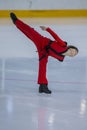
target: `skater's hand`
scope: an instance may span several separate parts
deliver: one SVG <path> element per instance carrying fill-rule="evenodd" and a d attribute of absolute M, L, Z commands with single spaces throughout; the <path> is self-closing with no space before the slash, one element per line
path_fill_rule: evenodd
<path fill-rule="evenodd" d="M 41 29 L 45 31 L 45 30 L 48 28 L 44 26 L 40 26 Z"/>

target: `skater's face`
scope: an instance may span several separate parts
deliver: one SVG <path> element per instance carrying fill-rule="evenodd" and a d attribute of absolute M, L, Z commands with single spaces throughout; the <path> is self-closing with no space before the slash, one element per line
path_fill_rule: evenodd
<path fill-rule="evenodd" d="M 68 56 L 73 57 L 77 55 L 78 53 L 78 51 L 77 50 L 73 48 L 69 48 L 66 53 L 65 55 Z"/>
<path fill-rule="evenodd" d="M 73 57 L 77 55 L 78 53 L 78 49 L 72 48 L 68 48 L 68 50 L 64 53 L 63 54 L 63 55 Z"/>

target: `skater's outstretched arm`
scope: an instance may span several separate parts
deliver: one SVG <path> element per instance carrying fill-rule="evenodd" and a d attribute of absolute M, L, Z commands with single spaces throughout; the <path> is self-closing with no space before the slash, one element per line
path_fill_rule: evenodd
<path fill-rule="evenodd" d="M 58 43 L 59 44 L 62 46 L 66 46 L 66 43 L 61 39 L 60 38 L 55 32 L 48 27 L 42 26 L 40 26 L 41 29 L 50 33 L 53 37 Z"/>

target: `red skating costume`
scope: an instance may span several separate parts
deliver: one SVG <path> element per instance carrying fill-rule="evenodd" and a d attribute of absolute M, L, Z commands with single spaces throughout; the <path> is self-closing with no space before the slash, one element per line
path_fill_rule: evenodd
<path fill-rule="evenodd" d="M 43 31 L 44 29 L 52 35 L 54 39 L 53 41 L 49 38 L 45 37 L 41 35 L 31 27 L 28 25 L 24 23 L 20 20 L 18 19 L 14 13 L 10 13 L 10 16 L 13 22 L 19 30 L 23 32 L 35 45 L 37 49 L 39 58 L 39 62 L 38 79 L 38 84 L 40 84 L 39 89 L 39 93 L 44 93 L 51 94 L 51 90 L 48 89 L 48 81 L 46 77 L 46 69 L 49 55 L 50 56 L 51 56 L 59 60 L 59 61 L 63 61 L 65 56 L 63 54 L 64 52 L 68 53 L 69 56 L 73 56 L 73 55 L 75 56 L 78 52 L 78 48 L 77 48 L 73 46 L 67 46 L 67 43 L 60 39 L 58 35 L 49 28 L 42 28 Z"/>
<path fill-rule="evenodd" d="M 48 84 L 48 81 L 46 77 L 46 68 L 48 60 L 48 56 L 51 56 L 59 60 L 59 61 L 63 61 L 64 57 L 62 54 L 63 53 L 66 51 L 67 51 L 67 47 L 66 42 L 62 41 L 57 34 L 53 32 L 50 28 L 47 28 L 46 31 L 50 33 L 54 38 L 56 40 L 52 41 L 48 38 L 41 35 L 36 31 L 28 25 L 27 25 L 21 21 L 20 20 L 16 20 L 15 24 L 19 30 L 21 30 L 27 37 L 33 41 L 36 46 L 38 52 L 39 58 L 39 65 L 38 80 L 38 84 Z"/>

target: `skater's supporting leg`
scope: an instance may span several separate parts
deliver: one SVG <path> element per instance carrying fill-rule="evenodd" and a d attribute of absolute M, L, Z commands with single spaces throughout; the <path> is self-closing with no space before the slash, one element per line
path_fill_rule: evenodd
<path fill-rule="evenodd" d="M 48 59 L 48 57 L 47 55 L 44 59 L 43 57 L 43 60 L 39 61 L 39 66 L 38 79 L 38 84 L 48 84 L 48 81 L 46 77 L 46 72 Z"/>

